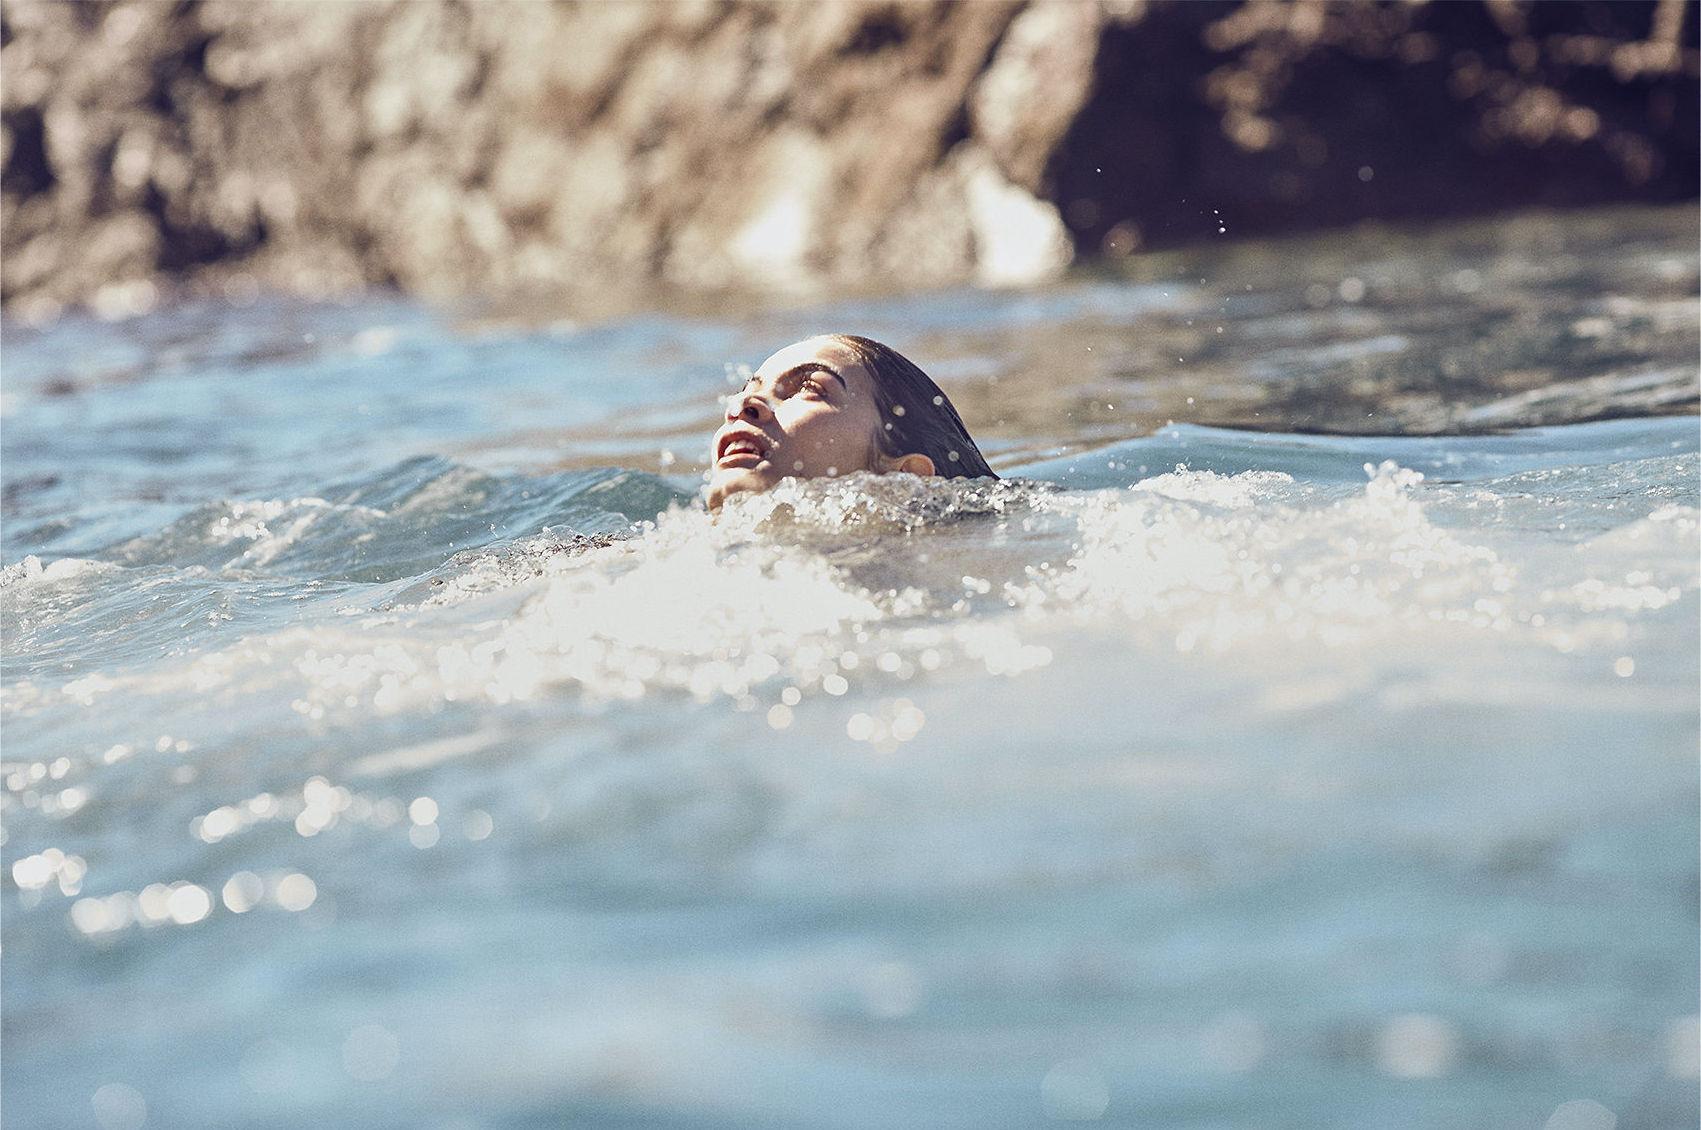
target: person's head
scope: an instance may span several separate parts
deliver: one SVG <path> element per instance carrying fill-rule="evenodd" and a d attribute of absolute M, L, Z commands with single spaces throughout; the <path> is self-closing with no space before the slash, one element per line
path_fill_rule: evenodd
<path fill-rule="evenodd" d="M 767 359 L 742 389 L 729 398 L 725 421 L 713 440 L 708 506 L 715 510 L 730 493 L 768 490 L 783 478 L 835 476 L 860 471 L 951 477 L 995 477 L 947 397 L 921 369 L 886 345 L 861 337 L 832 333 L 786 346 Z"/>

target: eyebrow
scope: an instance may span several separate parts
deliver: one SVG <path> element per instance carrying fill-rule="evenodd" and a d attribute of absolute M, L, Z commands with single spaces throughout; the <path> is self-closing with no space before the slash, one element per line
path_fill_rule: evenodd
<path fill-rule="evenodd" d="M 848 392 L 848 384 L 842 375 L 826 364 L 816 361 L 802 363 L 791 368 L 782 373 L 775 379 L 775 383 L 800 373 L 813 372 L 821 372 L 835 378 L 844 390 Z M 753 374 L 745 383 L 745 387 L 756 381 L 757 377 Z"/>

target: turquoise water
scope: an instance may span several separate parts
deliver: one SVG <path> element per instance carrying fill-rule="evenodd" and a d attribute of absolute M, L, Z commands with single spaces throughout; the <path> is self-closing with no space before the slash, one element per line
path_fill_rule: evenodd
<path fill-rule="evenodd" d="M 631 317 L 597 326 L 446 314 L 380 295 L 345 304 L 180 304 L 131 321 L 5 327 L 3 415 L 4 1124 L 21 1127 L 1036 1126 L 1055 1120 L 1184 1127 L 1684 1127 L 1696 1123 L 1698 612 L 1697 270 L 1693 212 L 1605 213 L 1203 250 L 1043 288 Z M 829 327 L 890 339 L 939 376 L 1006 482 L 839 480 L 738 497 L 717 523 L 693 504 L 727 382 L 781 343 Z"/>

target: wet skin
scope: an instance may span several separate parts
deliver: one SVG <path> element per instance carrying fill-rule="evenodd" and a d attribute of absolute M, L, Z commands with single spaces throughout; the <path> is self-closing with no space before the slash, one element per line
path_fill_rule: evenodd
<path fill-rule="evenodd" d="M 874 392 L 874 380 L 846 346 L 829 336 L 798 342 L 770 356 L 741 390 L 728 398 L 726 421 L 714 436 L 707 505 L 714 511 L 733 492 L 768 490 L 783 478 L 835 476 L 862 470 L 878 472 L 900 471 L 922 475 L 934 473 L 931 460 L 919 453 L 890 458 L 880 451 L 877 436 L 882 424 Z"/>

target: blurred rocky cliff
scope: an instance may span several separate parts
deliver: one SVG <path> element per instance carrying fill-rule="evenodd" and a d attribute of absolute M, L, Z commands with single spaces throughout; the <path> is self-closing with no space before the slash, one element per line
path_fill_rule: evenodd
<path fill-rule="evenodd" d="M 77 301 L 122 314 L 177 283 L 238 293 L 268 286 L 312 294 L 385 284 L 423 295 L 585 293 L 646 283 L 701 288 L 1021 281 L 1046 276 L 1077 256 L 1371 219 L 1435 216 L 1513 207 L 1692 198 L 1697 192 L 1697 6 L 1684 0 L 1598 2 L 1183 3 L 1164 0 L 758 3 L 260 2 L 4 2 L 0 7 L 0 88 L 3 92 L 3 300 L 12 313 L 35 318 Z"/>

